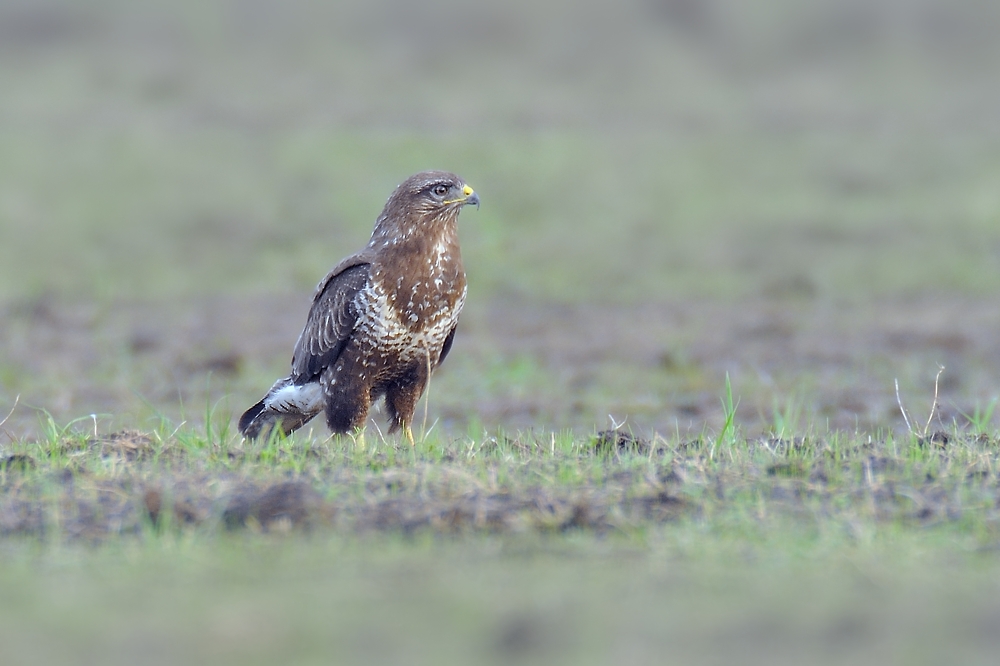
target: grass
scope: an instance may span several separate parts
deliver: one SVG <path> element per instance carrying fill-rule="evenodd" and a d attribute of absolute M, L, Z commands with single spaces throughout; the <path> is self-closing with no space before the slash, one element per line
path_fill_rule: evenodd
<path fill-rule="evenodd" d="M 94 434 L 88 419 L 62 427 L 50 422 L 44 438 L 5 446 L 0 478 L 4 642 L 16 663 L 69 663 L 95 653 L 106 663 L 124 663 L 138 655 L 216 663 L 405 660 L 411 663 L 528 662 L 605 663 L 625 651 L 644 661 L 661 659 L 664 650 L 686 661 L 734 658 L 842 663 L 930 654 L 986 662 L 992 643 L 1000 518 L 997 473 L 998 437 L 958 428 L 930 439 L 833 433 L 801 439 L 746 439 L 734 418 L 721 431 L 690 440 L 626 436 L 623 431 L 585 439 L 567 432 L 475 433 L 463 438 L 423 437 L 415 448 L 370 432 L 364 450 L 353 441 L 296 436 L 249 446 L 215 425 L 200 431 L 166 425 L 147 433 Z M 278 502 L 273 489 L 300 488 Z"/>

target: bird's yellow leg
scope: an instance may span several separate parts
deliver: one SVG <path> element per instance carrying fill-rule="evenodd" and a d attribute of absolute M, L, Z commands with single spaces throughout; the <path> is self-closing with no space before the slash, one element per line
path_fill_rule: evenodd
<path fill-rule="evenodd" d="M 404 424 L 403 428 L 407 439 L 412 447 L 410 448 L 415 448 L 415 442 L 413 434 L 409 424 Z"/>
<path fill-rule="evenodd" d="M 365 428 L 363 427 L 356 431 L 353 437 L 355 443 L 358 448 L 362 451 L 366 450 L 365 432 Z"/>

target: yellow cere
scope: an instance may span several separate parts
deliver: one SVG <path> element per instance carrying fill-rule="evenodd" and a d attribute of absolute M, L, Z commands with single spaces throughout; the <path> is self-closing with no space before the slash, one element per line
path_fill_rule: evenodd
<path fill-rule="evenodd" d="M 462 191 L 465 197 L 461 199 L 456 199 L 443 201 L 444 204 L 450 204 L 457 203 L 463 201 L 473 194 L 474 192 L 473 188 L 467 184 L 463 187 Z"/>

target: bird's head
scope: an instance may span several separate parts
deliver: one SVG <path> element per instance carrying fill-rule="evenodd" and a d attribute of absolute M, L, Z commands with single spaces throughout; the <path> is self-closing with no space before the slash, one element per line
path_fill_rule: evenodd
<path fill-rule="evenodd" d="M 394 245 L 405 242 L 414 237 L 424 237 L 449 228 L 453 229 L 460 210 L 467 205 L 479 206 L 480 200 L 476 192 L 457 175 L 441 171 L 428 171 L 413 175 L 398 186 L 389 198 L 376 223 L 372 238 L 371 245 Z"/>
<path fill-rule="evenodd" d="M 423 218 L 455 218 L 461 208 L 467 205 L 479 206 L 480 200 L 475 191 L 458 176 L 451 173 L 439 171 L 428 171 L 413 175 L 397 187 L 386 203 L 384 214 L 393 217 L 413 219 L 414 215 Z"/>

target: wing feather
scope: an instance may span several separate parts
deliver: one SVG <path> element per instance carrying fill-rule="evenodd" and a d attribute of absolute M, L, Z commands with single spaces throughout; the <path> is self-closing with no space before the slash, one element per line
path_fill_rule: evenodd
<path fill-rule="evenodd" d="M 292 380 L 297 384 L 315 380 L 324 369 L 336 361 L 349 340 L 357 324 L 360 313 L 359 295 L 370 282 L 370 265 L 360 258 L 353 260 L 345 260 L 322 281 L 317 289 L 305 326 L 296 344 L 292 359 Z"/>
<path fill-rule="evenodd" d="M 444 361 L 451 349 L 457 328 L 457 323 L 449 332 L 444 342 L 435 367 L 439 367 Z"/>

